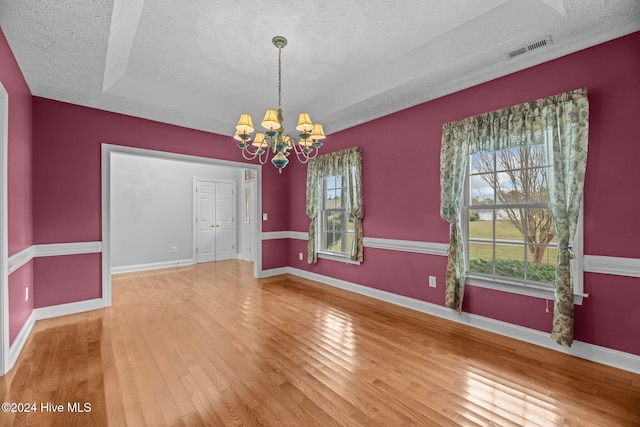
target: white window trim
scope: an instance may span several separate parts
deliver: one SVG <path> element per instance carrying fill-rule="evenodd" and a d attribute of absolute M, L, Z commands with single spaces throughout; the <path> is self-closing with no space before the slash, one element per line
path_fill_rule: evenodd
<path fill-rule="evenodd" d="M 514 282 L 510 282 L 508 278 L 499 278 L 489 279 L 465 273 L 465 285 L 475 286 L 490 289 L 549 300 L 554 300 L 554 289 L 537 286 L 533 283 L 529 284 L 523 284 Z M 583 215 L 584 211 L 582 202 L 580 210 L 580 214 L 576 234 L 574 238 L 572 247 L 576 258 L 571 261 L 574 299 L 574 304 L 581 305 L 584 297 L 589 297 L 584 292 L 584 250 L 583 227 Z M 469 209 L 466 208 L 465 200 L 467 200 L 469 189 L 469 172 L 467 171 L 465 178 L 465 183 L 462 201 L 461 218 L 460 222 L 464 240 L 465 259 L 468 264 L 469 237 L 468 220 L 468 215 Z"/>
<path fill-rule="evenodd" d="M 322 251 L 317 251 L 317 257 L 323 259 L 341 262 L 343 263 L 356 265 L 360 265 L 360 261 L 354 261 L 350 259 L 350 256 L 337 253 Z"/>

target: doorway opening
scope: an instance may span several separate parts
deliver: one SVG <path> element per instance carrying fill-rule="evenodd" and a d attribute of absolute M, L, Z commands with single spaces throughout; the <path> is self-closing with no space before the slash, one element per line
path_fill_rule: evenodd
<path fill-rule="evenodd" d="M 261 170 L 258 166 L 237 162 L 187 155 L 164 152 L 152 150 L 113 145 L 102 143 L 102 150 L 102 284 L 102 298 L 105 306 L 111 306 L 111 265 L 113 244 L 111 234 L 113 222 L 111 207 L 113 194 L 111 189 L 112 177 L 112 155 L 125 154 L 155 159 L 174 160 L 202 165 L 211 165 L 237 168 L 239 177 L 241 172 L 248 169 L 253 171 L 257 189 L 261 189 Z M 262 201 L 261 190 L 256 190 L 256 208 L 253 213 L 252 223 L 258 224 L 255 230 L 254 242 L 259 242 L 262 229 L 261 225 L 257 218 L 257 213 L 261 211 Z M 261 260 L 261 248 L 259 244 L 255 247 L 254 277 L 259 277 L 262 269 Z"/>

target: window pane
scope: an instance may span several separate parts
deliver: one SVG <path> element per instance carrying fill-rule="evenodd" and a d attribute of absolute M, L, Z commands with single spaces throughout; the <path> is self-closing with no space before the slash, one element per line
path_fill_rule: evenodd
<path fill-rule="evenodd" d="M 494 153 L 480 152 L 470 156 L 471 174 L 491 172 L 495 170 L 494 159 Z"/>
<path fill-rule="evenodd" d="M 522 157 L 521 156 L 522 149 L 519 147 L 515 147 L 495 152 L 495 159 L 496 165 L 495 170 L 498 172 L 520 169 L 526 167 Z"/>
<path fill-rule="evenodd" d="M 494 211 L 489 209 L 469 210 L 469 239 L 484 239 L 493 240 L 493 219 Z"/>
<path fill-rule="evenodd" d="M 506 277 L 510 277 L 524 279 L 524 245 L 495 244 L 496 256 L 496 275 Z"/>
<path fill-rule="evenodd" d="M 329 249 L 334 252 L 343 252 L 342 246 L 343 242 L 341 233 L 335 233 L 334 236 L 334 242 L 333 246 Z"/>
<path fill-rule="evenodd" d="M 524 236 L 523 232 L 524 226 L 524 222 L 521 220 L 522 216 L 522 209 L 506 209 L 504 210 L 499 210 L 496 222 L 496 240 L 508 241 L 511 242 L 524 244 Z"/>
<path fill-rule="evenodd" d="M 333 211 L 330 215 L 330 219 L 331 223 L 329 228 L 328 229 L 335 232 L 340 232 L 342 229 L 342 223 L 343 225 L 342 216 L 342 212 L 338 211 Z"/>
<path fill-rule="evenodd" d="M 477 273 L 489 274 L 493 274 L 493 246 L 492 242 L 489 241 L 485 242 L 470 242 L 468 251 L 469 255 L 469 271 Z"/>
<path fill-rule="evenodd" d="M 528 171 L 527 196 L 527 203 L 548 203 L 548 194 L 545 173 L 543 168 L 533 168 Z"/>
<path fill-rule="evenodd" d="M 503 172 L 496 173 L 496 203 L 501 204 L 519 204 L 524 203 L 523 183 L 523 175 L 527 175 L 525 170 L 517 170 L 519 171 Z"/>
<path fill-rule="evenodd" d="M 548 208 L 530 208 L 526 210 L 527 230 L 528 242 L 532 244 L 541 244 L 545 245 L 549 243 L 557 243 L 551 210 Z"/>
<path fill-rule="evenodd" d="M 555 283 L 556 262 L 557 248 L 540 245 L 528 246 L 528 248 L 527 279 L 544 282 L 552 284 Z"/>
<path fill-rule="evenodd" d="M 334 203 L 335 195 L 335 190 L 328 190 L 325 192 L 324 201 L 324 207 L 327 209 L 331 209 L 335 208 L 335 201 Z"/>
<path fill-rule="evenodd" d="M 343 207 L 342 204 L 342 190 L 343 189 L 339 188 L 335 190 L 334 199 L 334 207 L 339 209 Z"/>
<path fill-rule="evenodd" d="M 326 250 L 330 241 L 329 233 L 325 232 L 324 231 L 321 235 L 321 239 L 320 246 L 321 250 Z"/>
<path fill-rule="evenodd" d="M 470 178 L 470 191 L 471 203 L 472 205 L 487 204 L 494 204 L 494 182 L 495 174 L 481 174 L 479 175 L 472 175 Z"/>

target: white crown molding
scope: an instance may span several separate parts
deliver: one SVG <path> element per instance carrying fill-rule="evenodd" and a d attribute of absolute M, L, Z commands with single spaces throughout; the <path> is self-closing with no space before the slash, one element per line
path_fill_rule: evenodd
<path fill-rule="evenodd" d="M 584 272 L 618 275 L 636 277 L 640 277 L 640 259 L 634 258 L 625 258 L 605 256 L 585 255 L 584 258 Z"/>
<path fill-rule="evenodd" d="M 191 265 L 195 264 L 194 259 L 184 259 L 182 260 L 178 260 L 162 262 L 150 263 L 134 265 L 117 267 L 111 267 L 111 273 L 114 274 L 142 271 L 181 266 Z"/>
<path fill-rule="evenodd" d="M 640 356 L 574 340 L 571 348 L 560 346 L 550 339 L 549 334 L 536 330 L 468 313 L 459 314 L 451 309 L 435 304 L 399 295 L 322 275 L 291 267 L 263 271 L 263 278 L 286 273 L 359 294 L 424 313 L 495 333 L 542 347 L 631 372 L 640 374 Z"/>

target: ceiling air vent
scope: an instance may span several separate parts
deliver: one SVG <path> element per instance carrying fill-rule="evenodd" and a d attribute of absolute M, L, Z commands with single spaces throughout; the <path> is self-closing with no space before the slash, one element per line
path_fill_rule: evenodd
<path fill-rule="evenodd" d="M 552 39 L 550 35 L 543 38 L 529 43 L 525 46 L 519 48 L 507 53 L 507 58 L 513 58 L 517 56 L 546 46 L 552 44 Z"/>

